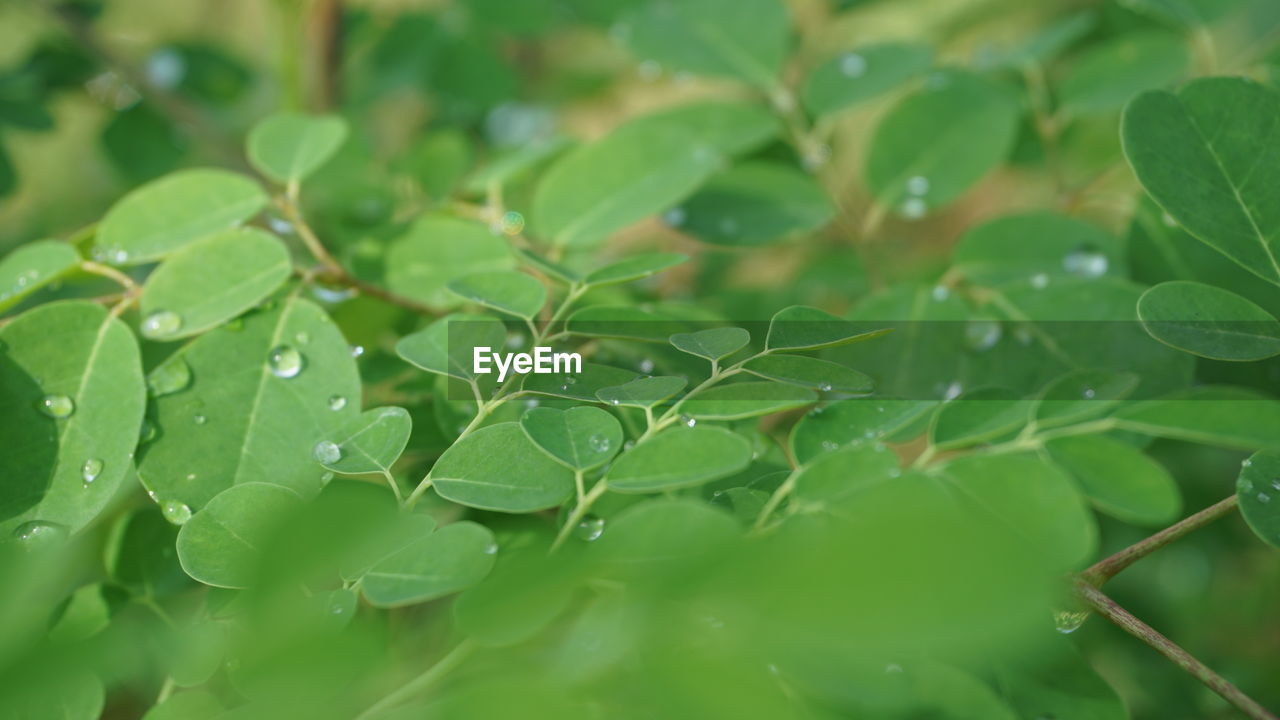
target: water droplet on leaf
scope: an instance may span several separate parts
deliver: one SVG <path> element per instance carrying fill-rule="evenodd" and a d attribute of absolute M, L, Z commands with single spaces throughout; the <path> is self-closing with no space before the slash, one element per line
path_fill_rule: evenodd
<path fill-rule="evenodd" d="M 1070 252 L 1063 258 L 1063 268 L 1066 272 L 1079 276 L 1089 278 L 1100 277 L 1108 271 L 1109 261 L 1105 254 L 1093 246 L 1085 245 Z"/>
<path fill-rule="evenodd" d="M 588 443 L 590 447 L 597 452 L 604 453 L 610 450 L 611 444 L 608 437 L 602 433 L 597 433 L 589 436 Z"/>
<path fill-rule="evenodd" d="M 75 405 L 73 400 L 69 396 L 60 394 L 51 394 L 45 396 L 41 401 L 39 407 L 43 413 L 50 417 L 57 419 L 64 419 L 71 416 L 75 410 Z"/>
<path fill-rule="evenodd" d="M 1059 633 L 1069 634 L 1079 629 L 1088 618 L 1090 613 L 1085 610 L 1059 610 L 1054 612 L 1055 626 Z"/>
<path fill-rule="evenodd" d="M 325 440 L 317 443 L 313 449 L 313 455 L 314 459 L 321 463 L 326 465 L 335 463 L 341 459 L 342 455 L 341 450 L 338 445 L 330 441 Z"/>
<path fill-rule="evenodd" d="M 328 403 L 329 409 L 333 411 L 340 411 L 346 406 L 347 402 L 346 398 L 342 396 L 336 395 L 329 398 Z"/>
<path fill-rule="evenodd" d="M 89 458 L 83 463 L 81 475 L 83 482 L 87 485 L 96 480 L 103 470 L 104 464 L 102 460 L 97 458 Z"/>
<path fill-rule="evenodd" d="M 268 356 L 268 364 L 272 373 L 278 377 L 286 379 L 296 377 L 302 371 L 304 362 L 302 355 L 291 346 L 283 345 L 271 350 Z"/>
<path fill-rule="evenodd" d="M 192 516 L 192 512 L 189 506 L 177 500 L 167 500 L 160 503 L 161 513 L 167 521 L 175 525 L 184 525 Z"/>
<path fill-rule="evenodd" d="M 182 318 L 172 311 L 160 310 L 152 313 L 145 318 L 141 324 L 140 329 L 142 335 L 150 339 L 161 339 L 170 337 L 179 331 L 182 325 Z"/>
<path fill-rule="evenodd" d="M 848 53 L 841 58 L 839 67 L 842 74 L 852 78 L 861 77 L 865 72 L 867 68 L 867 63 L 864 57 L 857 53 Z"/>
<path fill-rule="evenodd" d="M 181 357 L 174 357 L 155 368 L 147 377 L 147 383 L 153 397 L 160 397 L 178 392 L 189 386 L 192 378 L 192 374 L 189 367 Z"/>
<path fill-rule="evenodd" d="M 58 524 L 41 521 L 30 521 L 17 526 L 12 534 L 14 538 L 28 548 L 47 547 L 66 538 L 68 534 L 66 528 Z"/>
<path fill-rule="evenodd" d="M 589 542 L 596 540 L 603 534 L 605 527 L 605 519 L 592 515 L 588 515 L 581 520 L 574 530 L 574 535 L 580 539 Z"/>

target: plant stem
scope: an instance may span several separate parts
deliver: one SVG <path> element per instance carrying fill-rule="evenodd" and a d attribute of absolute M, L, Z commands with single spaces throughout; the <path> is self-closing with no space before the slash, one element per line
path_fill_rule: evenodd
<path fill-rule="evenodd" d="M 130 277 L 116 269 L 93 261 L 84 260 L 80 262 L 80 266 L 83 271 L 105 277 L 110 279 L 123 287 L 127 295 L 133 295 L 138 293 L 140 289 L 136 282 Z"/>
<path fill-rule="evenodd" d="M 1085 580 L 1079 580 L 1076 585 L 1077 594 L 1099 614 L 1162 654 L 1176 665 L 1197 679 L 1253 720 L 1278 720 L 1274 715 L 1227 680 L 1216 673 L 1183 649 L 1124 609 L 1099 589 Z"/>
<path fill-rule="evenodd" d="M 760 532 L 765 526 L 768 520 L 794 488 L 797 479 L 800 473 L 798 469 L 793 469 L 786 479 L 774 492 L 761 510 L 752 528 L 752 532 Z"/>
<path fill-rule="evenodd" d="M 1180 521 L 1165 529 L 1098 562 L 1081 573 L 1079 579 L 1095 588 L 1100 588 L 1103 584 L 1138 560 L 1168 545 L 1186 535 L 1211 523 L 1235 510 L 1238 504 L 1238 497 L 1233 495 Z"/>
<path fill-rule="evenodd" d="M 369 720 L 405 701 L 433 685 L 463 662 L 475 651 L 476 647 L 471 641 L 465 640 L 425 671 L 384 697 L 357 716 L 355 720 Z"/>
<path fill-rule="evenodd" d="M 602 479 L 577 503 L 561 528 L 550 549 L 552 553 L 559 548 L 568 538 L 570 534 L 578 525 L 594 503 L 607 489 L 606 482 Z"/>

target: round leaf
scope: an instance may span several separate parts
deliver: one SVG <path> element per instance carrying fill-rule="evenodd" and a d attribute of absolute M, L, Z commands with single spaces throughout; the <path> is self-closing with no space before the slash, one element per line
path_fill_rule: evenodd
<path fill-rule="evenodd" d="M 868 330 L 853 323 L 815 308 L 804 306 L 791 306 L 776 313 L 771 320 L 766 341 L 766 349 L 772 351 L 794 351 L 827 348 L 870 339 L 885 334 L 887 330 Z"/>
<path fill-rule="evenodd" d="M 687 380 L 681 377 L 665 376 L 641 377 L 623 385 L 600 389 L 596 394 L 598 399 L 609 404 L 643 408 L 655 406 L 671 398 L 686 386 Z"/>
<path fill-rule="evenodd" d="M 70 244 L 52 240 L 34 242 L 18 247 L 0 260 L 0 311 L 7 309 L 42 287 L 54 281 L 79 264 L 79 255 Z"/>
<path fill-rule="evenodd" d="M 1163 526 L 1176 519 L 1181 509 L 1181 499 L 1177 484 L 1165 468 L 1129 444 L 1103 436 L 1078 436 L 1053 439 L 1045 446 L 1053 460 L 1075 478 L 1085 495 L 1103 512 L 1125 522 L 1150 526 Z"/>
<path fill-rule="evenodd" d="M 528 437 L 539 448 L 569 468 L 579 471 L 586 471 L 604 464 L 615 455 L 622 446 L 623 432 L 617 420 L 607 412 L 596 407 L 583 406 L 562 410 L 551 408 L 535 408 L 524 414 L 520 421 L 520 426 Z"/>
<path fill-rule="evenodd" d="M 387 287 L 393 292 L 432 306 L 450 308 L 462 304 L 463 300 L 446 290 L 447 283 L 468 274 L 512 269 L 515 262 L 506 240 L 491 233 L 488 228 L 480 224 L 443 215 L 425 214 L 417 220 L 388 247 L 385 258 Z"/>
<path fill-rule="evenodd" d="M 295 492 L 279 485 L 253 482 L 231 487 L 214 497 L 182 526 L 177 539 L 177 554 L 182 567 L 190 576 L 203 583 L 219 587 L 244 588 L 251 584 L 262 557 L 263 549 L 282 517 L 301 504 L 301 500 Z"/>
<path fill-rule="evenodd" d="M 327 450 L 317 451 L 313 454 L 323 455 L 322 464 L 328 469 L 345 474 L 379 473 L 388 471 L 403 451 L 411 435 L 412 423 L 408 410 L 398 407 L 383 407 L 369 410 L 352 419 L 335 435 L 328 442 L 332 443 L 337 456 Z"/>
<path fill-rule="evenodd" d="M 511 271 L 501 271 L 471 274 L 450 282 L 447 287 L 453 293 L 467 300 L 525 319 L 533 319 L 539 312 L 547 300 L 547 291 L 541 282 L 527 274 Z"/>
<path fill-rule="evenodd" d="M 498 349 L 504 346 L 507 331 L 500 321 L 490 316 L 453 314 L 436 321 L 423 330 L 404 337 L 396 345 L 396 353 L 406 361 L 428 372 L 466 380 L 476 377 L 474 370 L 474 353 L 476 348 Z"/>
<path fill-rule="evenodd" d="M 572 473 L 533 443 L 516 422 L 506 422 L 482 428 L 459 440 L 442 455 L 431 471 L 433 486 L 442 497 L 470 507 L 516 513 L 536 511 L 560 505 L 572 495 L 574 487 Z"/>
<path fill-rule="evenodd" d="M 279 113 L 262 120 L 250 131 L 247 142 L 248 159 L 260 172 L 282 183 L 292 183 L 300 181 L 318 169 L 336 153 L 348 134 L 346 122 L 338 116 L 312 116 L 295 113 Z"/>
<path fill-rule="evenodd" d="M 670 336 L 669 340 L 672 345 L 681 351 L 714 361 L 729 355 L 750 343 L 750 333 L 745 329 L 733 327 L 707 329 L 691 333 L 678 333 Z"/>
<path fill-rule="evenodd" d="M 805 106 L 816 115 L 831 113 L 874 98 L 898 87 L 928 70 L 932 62 L 932 50 L 927 46 L 904 43 L 884 43 L 856 48 L 833 58 L 814 69 L 807 78 L 803 93 Z"/>
<path fill-rule="evenodd" d="M 712 178 L 670 216 L 679 229 L 709 243 L 728 246 L 757 246 L 815 230 L 829 221 L 834 211 L 825 190 L 811 175 L 781 163 L 755 161 L 736 166 Z"/>
<path fill-rule="evenodd" d="M 731 475 L 744 469 L 750 462 L 752 453 L 750 443 L 744 438 L 723 428 L 705 427 L 672 429 L 653 436 L 622 455 L 612 464 L 604 479 L 610 489 L 624 493 L 646 493 L 696 485 Z"/>
<path fill-rule="evenodd" d="M 698 419 L 721 420 L 739 419 L 764 415 L 805 406 L 816 401 L 816 396 L 812 391 L 805 388 L 771 382 L 742 382 L 729 385 L 713 387 L 683 402 L 680 406 L 684 413 Z"/>
<path fill-rule="evenodd" d="M 588 274 L 585 279 L 586 284 L 596 286 L 623 283 L 647 277 L 687 261 L 689 256 L 677 253 L 643 253 L 628 257 L 600 268 Z"/>
<path fill-rule="evenodd" d="M 901 475 L 897 457 L 882 444 L 874 442 L 849 446 L 821 456 L 802 468 L 796 478 L 792 498 L 804 502 L 843 502 L 869 487 L 895 479 Z"/>
<path fill-rule="evenodd" d="M 497 546 L 493 535 L 486 527 L 470 522 L 458 522 L 446 526 L 416 541 L 377 563 L 363 578 L 361 589 L 370 603 L 377 607 L 394 607 L 423 602 L 463 590 L 483 580 L 493 567 Z"/>
<path fill-rule="evenodd" d="M 1242 514 L 1250 527 L 1263 541 L 1280 549 L 1280 455 L 1273 451 L 1256 453 L 1245 461 L 1237 481 L 1237 495 Z"/>
<path fill-rule="evenodd" d="M 869 393 L 873 388 L 873 380 L 862 373 L 839 364 L 824 360 L 796 355 L 774 355 L 755 358 L 743 365 L 744 370 L 757 376 L 777 381 L 820 390 L 826 392 L 855 393 Z"/>

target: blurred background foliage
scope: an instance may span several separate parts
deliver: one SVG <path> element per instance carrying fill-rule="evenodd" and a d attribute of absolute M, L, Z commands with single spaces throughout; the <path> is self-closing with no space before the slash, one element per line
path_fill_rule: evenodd
<path fill-rule="evenodd" d="M 386 246 L 417 214 L 459 198 L 483 202 L 487 188 L 475 173 L 502 158 L 530 154 L 503 188 L 504 205 L 527 215 L 539 169 L 570 142 L 596 139 L 633 117 L 700 98 L 761 99 L 762 92 L 734 80 L 670 69 L 627 48 L 623 19 L 641 0 L 74 0 L 4 0 L 0 8 L 0 253 L 39 237 L 69 236 L 97 219 L 127 188 L 189 165 L 243 168 L 242 139 L 254 122 L 279 108 L 339 112 L 354 128 L 339 156 L 309 185 L 306 202 L 320 232 L 355 273 L 377 278 Z M 472 658 L 431 708 L 408 707 L 402 717 L 792 717 L 791 694 L 815 698 L 798 717 L 892 717 L 909 704 L 916 718 L 1002 718 L 1001 702 L 1022 718 L 1112 718 L 1110 684 L 1136 719 L 1236 718 L 1220 699 L 1114 627 L 1095 619 L 1064 641 L 1048 617 L 1025 615 L 1057 594 L 1056 571 L 1025 555 L 997 529 L 978 533 L 907 485 L 867 501 L 853 527 L 823 534 L 800 523 L 771 543 L 711 551 L 712 562 L 690 549 L 715 548 L 727 531 L 695 510 L 680 534 L 636 526 L 690 561 L 656 576 L 602 548 L 582 565 L 620 564 L 600 574 L 567 563 L 539 574 L 509 559 L 525 615 L 564 584 L 556 573 L 581 573 L 598 586 L 556 636 Z M 892 207 L 878 223 L 863 171 L 876 127 L 905 91 L 897 87 L 820 121 L 806 146 L 772 138 L 751 156 L 807 166 L 834 201 L 834 221 L 755 248 L 699 242 L 669 217 L 637 224 L 589 256 L 619 256 L 638 247 L 686 252 L 697 262 L 643 286 L 652 300 L 695 304 L 711 316 L 757 321 L 794 302 L 845 314 L 876 290 L 938 280 L 962 234 L 990 217 L 1051 207 L 1090 221 L 1126 242 L 1131 277 L 1155 281 L 1166 271 L 1137 249 L 1160 225 L 1119 152 L 1118 111 L 1134 92 L 1205 74 L 1246 74 L 1273 85 L 1280 77 L 1280 4 L 1272 0 L 793 0 L 787 6 L 796 31 L 782 77 L 790 95 L 762 94 L 787 119 L 813 69 L 865 44 L 901 41 L 932 48 L 934 66 L 961 66 L 990 74 L 1017 94 L 1022 107 L 1009 160 L 958 198 L 926 214 Z M 270 580 L 251 593 L 203 592 L 173 564 L 173 528 L 153 509 L 83 534 L 60 558 L 7 554 L 0 596 L 0 654 L 7 690 L 64 697 L 72 718 L 88 672 L 100 675 L 107 689 L 104 718 L 139 718 L 157 696 L 191 684 L 149 717 L 352 717 L 452 645 L 449 614 L 434 603 L 383 614 L 358 612 L 341 590 L 314 595 L 316 614 L 299 613 L 295 588 L 338 550 L 325 543 L 335 509 L 360 506 L 335 482 L 333 507 L 301 513 L 259 571 Z M 1280 707 L 1280 562 L 1234 517 L 1156 555 L 1116 578 L 1110 592 L 1124 605 L 1272 707 Z M 1206 506 L 1226 494 L 1243 454 L 1161 441 L 1150 450 L 1176 475 L 1187 508 Z M 398 370 L 388 346 L 413 323 L 393 309 L 362 298 L 335 311 L 348 340 L 371 349 L 360 370 L 372 384 Z M 1100 517 L 1102 551 L 1126 547 L 1147 531 Z M 518 559 L 520 543 L 527 518 L 485 517 Z M 1280 302 L 1229 266 L 1221 276 L 1274 311 Z M 232 637 L 208 628 L 240 602 L 249 621 Z M 1137 65 L 1136 86 L 1112 88 L 1097 79 Z M 609 593 L 614 573 L 643 589 L 624 601 Z M 892 565 L 857 550 L 880 544 L 898 549 Z M 227 697 L 252 699 L 249 710 L 221 715 Z M 428 457 L 445 441 L 414 436 L 417 451 Z M 963 538 L 950 556 L 938 553 L 939 539 Z M 574 693 L 586 685 L 597 699 L 584 710 Z M 29 649 L 51 621 L 54 640 Z M 186 622 L 206 602 L 214 619 Z M 0 715 L 37 718 L 17 704 Z M 330 616 L 356 615 L 345 628 Z M 570 249 L 570 264 L 589 255 Z"/>

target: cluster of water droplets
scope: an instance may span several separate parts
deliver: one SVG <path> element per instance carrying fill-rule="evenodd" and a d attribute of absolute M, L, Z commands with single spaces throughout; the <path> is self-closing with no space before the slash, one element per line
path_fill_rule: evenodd
<path fill-rule="evenodd" d="M 20 273 L 16 279 L 13 287 L 0 291 L 0 301 L 6 300 L 20 293 L 28 287 L 36 283 L 41 277 L 40 273 L 36 270 L 32 269 Z"/>
<path fill-rule="evenodd" d="M 590 448 L 596 452 L 603 453 L 607 453 L 612 448 L 610 439 L 604 433 L 595 433 L 588 438 L 588 444 Z"/>
<path fill-rule="evenodd" d="M 1253 494 L 1254 499 L 1261 504 L 1267 504 L 1271 502 L 1273 494 L 1280 494 L 1280 477 L 1274 478 L 1264 487 L 1257 487 L 1251 479 L 1241 476 L 1238 481 L 1237 488 L 1242 495 Z M 1242 467 L 1247 468 L 1251 466 L 1251 460 L 1242 461 Z"/>
<path fill-rule="evenodd" d="M 917 175 L 909 178 L 904 185 L 906 194 L 899 207 L 899 213 L 904 219 L 913 220 L 922 218 L 928 212 L 928 205 L 924 198 L 929 192 L 931 184 L 927 177 Z"/>

